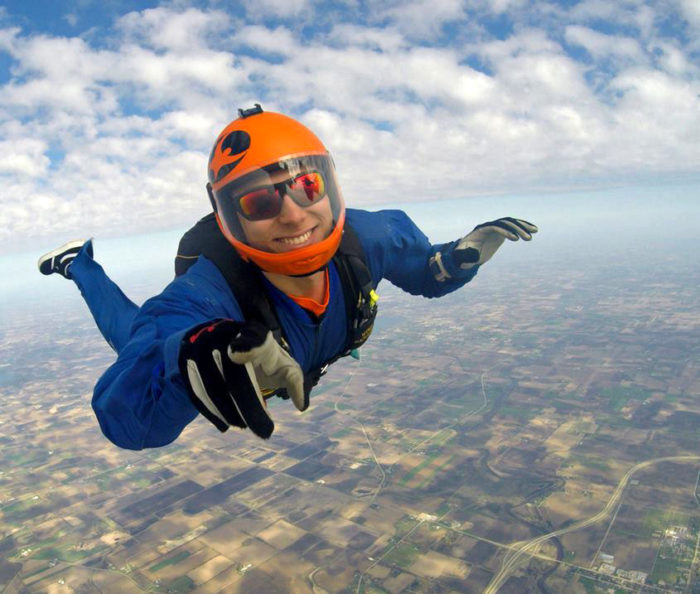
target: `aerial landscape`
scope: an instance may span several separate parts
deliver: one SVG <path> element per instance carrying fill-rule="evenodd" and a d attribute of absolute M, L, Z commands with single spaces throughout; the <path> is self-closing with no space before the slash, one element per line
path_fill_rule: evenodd
<path fill-rule="evenodd" d="M 700 594 L 700 0 L 238 0 L 9 0 L 0 4 L 0 594 Z M 245 325 L 232 340 L 209 319 L 237 316 L 229 288 L 211 267 L 202 285 L 190 276 L 166 296 L 129 352 L 154 353 L 162 365 L 112 366 L 117 356 L 99 332 L 76 286 L 121 329 L 132 308 L 92 275 L 70 279 L 69 259 L 92 237 L 96 260 L 134 304 L 160 294 L 173 277 L 173 259 L 184 233 L 214 208 L 236 250 L 264 270 L 272 284 L 332 323 L 314 327 L 298 309 L 288 315 L 289 328 L 300 328 L 294 357 L 319 364 L 339 351 L 343 311 L 362 337 L 374 304 L 358 245 L 344 255 L 356 282 L 343 282 L 342 299 L 322 270 L 352 221 L 372 275 L 381 281 L 375 329 L 356 357 L 343 357 L 320 379 L 303 414 L 281 397 L 266 402 L 276 428 L 268 440 L 232 426 L 222 434 L 201 414 L 169 445 L 137 451 L 118 448 L 105 437 L 91 406 L 94 386 L 109 368 L 100 419 L 138 419 L 125 433 L 171 435 L 186 396 L 167 382 L 186 388 L 205 416 L 224 399 L 217 356 L 224 349 L 255 360 L 262 379 L 273 381 L 298 369 L 265 333 Z M 246 417 L 242 391 L 231 391 L 238 409 L 225 402 L 227 424 L 271 427 L 259 406 Z M 424 294 L 440 294 L 476 262 L 481 268 L 466 286 L 437 300 L 408 295 L 385 279 Z M 281 225 L 288 206 L 300 216 L 292 226 Z M 385 217 L 351 210 L 401 209 Z M 203 251 L 180 252 L 182 265 Z"/>
<path fill-rule="evenodd" d="M 495 263 L 466 288 L 437 302 L 405 295 L 387 283 L 380 285 L 381 312 L 373 336 L 361 350 L 361 359 L 338 362 L 313 393 L 311 409 L 302 415 L 281 399 L 270 404 L 277 430 L 267 442 L 241 430 L 219 434 L 205 420 L 197 419 L 174 444 L 150 451 L 120 451 L 102 436 L 89 405 L 92 386 L 114 356 L 95 329 L 78 295 L 58 301 L 55 309 L 22 313 L 2 320 L 0 380 L 0 592 L 250 592 L 381 593 L 456 592 L 700 593 L 700 386 L 698 332 L 700 268 L 678 252 L 656 251 L 643 267 L 633 266 L 632 251 L 588 267 L 584 256 L 559 253 L 539 262 L 522 257 Z"/>

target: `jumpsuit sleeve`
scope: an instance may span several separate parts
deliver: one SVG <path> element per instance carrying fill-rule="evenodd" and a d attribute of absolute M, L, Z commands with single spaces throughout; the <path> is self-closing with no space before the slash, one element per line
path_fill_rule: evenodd
<path fill-rule="evenodd" d="M 357 233 L 366 255 L 375 286 L 384 278 L 408 293 L 428 297 L 440 297 L 461 287 L 472 279 L 477 273 L 478 265 L 466 271 L 455 266 L 452 260 L 453 243 L 433 245 L 406 213 L 400 210 L 382 210 L 374 212 L 347 208 L 347 220 Z M 451 277 L 443 281 L 437 281 L 429 265 L 429 260 L 437 251 L 441 251 L 443 264 Z"/>
<path fill-rule="evenodd" d="M 119 447 L 136 450 L 170 444 L 198 414 L 188 395 L 178 364 L 180 342 L 189 329 L 203 322 L 217 318 L 242 319 L 241 311 L 224 279 L 214 264 L 202 257 L 186 275 L 176 278 L 161 294 L 146 301 L 134 319 L 128 341 L 120 352 L 116 361 L 109 367 L 96 384 L 93 395 L 92 406 L 104 435 Z"/>

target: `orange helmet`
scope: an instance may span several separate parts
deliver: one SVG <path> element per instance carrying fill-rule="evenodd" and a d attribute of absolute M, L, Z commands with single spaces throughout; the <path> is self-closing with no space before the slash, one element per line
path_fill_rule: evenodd
<path fill-rule="evenodd" d="M 336 178 L 332 159 L 323 144 L 308 128 L 288 116 L 271 112 L 264 112 L 257 103 L 255 108 L 239 111 L 240 117 L 226 126 L 216 140 L 209 159 L 207 189 L 222 233 L 235 248 L 244 260 L 250 260 L 264 271 L 293 276 L 308 275 L 324 267 L 334 255 L 340 243 L 345 217 L 344 203 Z M 318 243 L 283 253 L 273 253 L 254 248 L 249 244 L 240 221 L 244 218 L 251 220 L 269 219 L 279 214 L 285 194 L 304 207 L 328 198 L 333 220 L 332 229 L 328 236 Z"/>

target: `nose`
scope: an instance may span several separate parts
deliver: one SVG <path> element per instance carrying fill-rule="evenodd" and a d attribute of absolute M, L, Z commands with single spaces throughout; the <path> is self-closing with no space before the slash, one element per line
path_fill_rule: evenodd
<path fill-rule="evenodd" d="M 296 223 L 302 220 L 305 216 L 304 208 L 300 206 L 288 195 L 284 194 L 280 212 L 278 216 L 278 220 L 283 223 Z"/>

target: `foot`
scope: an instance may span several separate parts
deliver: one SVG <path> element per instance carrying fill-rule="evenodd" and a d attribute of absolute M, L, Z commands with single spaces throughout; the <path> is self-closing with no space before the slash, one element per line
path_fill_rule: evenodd
<path fill-rule="evenodd" d="M 73 240 L 45 254 L 39 259 L 38 264 L 39 271 L 45 275 L 57 273 L 68 279 L 72 278 L 69 271 L 70 266 L 77 255 L 85 244 L 89 242 L 88 249 L 89 256 L 92 256 L 92 246 L 90 240 Z"/>

